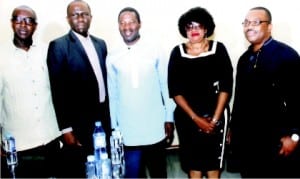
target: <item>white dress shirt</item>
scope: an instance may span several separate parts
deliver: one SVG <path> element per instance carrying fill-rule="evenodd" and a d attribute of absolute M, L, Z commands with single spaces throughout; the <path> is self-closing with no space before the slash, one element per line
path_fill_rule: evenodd
<path fill-rule="evenodd" d="M 52 101 L 46 60 L 47 52 L 47 45 L 42 46 L 32 45 L 28 51 L 15 47 L 12 42 L 5 46 L 1 46 L 0 61 L 0 122 L 3 134 L 2 139 L 8 134 L 14 136 L 16 141 L 16 147 L 17 151 L 20 151 L 34 148 L 48 143 L 61 135 L 57 123 Z"/>
<path fill-rule="evenodd" d="M 73 31 L 75 35 L 76 35 L 83 46 L 86 53 L 91 64 L 98 82 L 99 92 L 99 99 L 101 103 L 105 101 L 106 92 L 105 91 L 105 86 L 102 73 L 101 66 L 100 68 L 100 63 L 96 50 L 92 41 L 90 38 L 90 36 L 84 37 Z"/>

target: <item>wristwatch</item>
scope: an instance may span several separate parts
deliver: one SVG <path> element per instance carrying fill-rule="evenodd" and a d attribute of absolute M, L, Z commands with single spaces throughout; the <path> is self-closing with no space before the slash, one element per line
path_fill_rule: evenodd
<path fill-rule="evenodd" d="M 297 142 L 298 142 L 300 137 L 299 136 L 299 135 L 295 133 L 294 132 L 291 136 L 292 141 Z"/>

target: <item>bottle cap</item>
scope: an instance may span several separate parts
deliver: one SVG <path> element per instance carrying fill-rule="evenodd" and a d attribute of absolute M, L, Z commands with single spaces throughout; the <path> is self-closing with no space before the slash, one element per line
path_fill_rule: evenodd
<path fill-rule="evenodd" d="M 95 123 L 95 127 L 96 126 L 98 127 L 102 125 L 101 122 L 102 121 L 96 121 Z"/>
<path fill-rule="evenodd" d="M 95 160 L 95 159 L 94 155 L 88 155 L 87 157 L 87 161 L 90 162 L 94 162 Z"/>
<path fill-rule="evenodd" d="M 9 133 L 7 134 L 6 134 L 5 138 L 8 139 L 9 139 L 14 137 Z"/>
<path fill-rule="evenodd" d="M 121 137 L 121 133 L 118 127 L 116 127 L 112 132 L 112 136 L 117 137 Z"/>

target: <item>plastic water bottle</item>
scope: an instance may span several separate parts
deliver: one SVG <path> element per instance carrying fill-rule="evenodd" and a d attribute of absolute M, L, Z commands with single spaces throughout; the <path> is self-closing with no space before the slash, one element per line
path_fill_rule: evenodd
<path fill-rule="evenodd" d="M 106 146 L 106 135 L 104 130 L 100 121 L 96 121 L 95 124 L 95 128 L 93 134 L 94 153 L 94 154 L 96 162 L 97 161 L 101 160 L 101 155 L 104 155 L 102 154 L 107 153 Z"/>
<path fill-rule="evenodd" d="M 101 155 L 101 177 L 99 178 L 106 179 L 111 179 L 112 177 L 112 166 L 111 161 L 108 157 L 108 154 L 107 153 L 103 153 L 103 155 Z"/>
<path fill-rule="evenodd" d="M 9 135 L 7 135 L 5 141 L 5 148 L 6 152 L 7 166 L 8 166 L 10 171 L 12 175 L 12 178 L 15 178 L 15 169 L 18 163 L 17 153 L 15 145 L 15 138 L 13 136 Z"/>
<path fill-rule="evenodd" d="M 94 155 L 89 155 L 87 156 L 86 169 L 86 178 L 89 179 L 97 179 L 96 172 L 96 168 L 95 159 Z"/>
<path fill-rule="evenodd" d="M 111 154 L 112 170 L 112 177 L 115 179 L 121 178 L 120 177 L 120 169 L 117 158 L 116 153 L 117 155 L 116 149 L 111 148 Z"/>
<path fill-rule="evenodd" d="M 118 179 L 123 178 L 122 166 L 120 161 L 117 155 L 117 151 L 116 153 L 115 149 L 112 149 L 111 157 L 112 165 L 112 176 L 114 179 Z"/>
<path fill-rule="evenodd" d="M 117 128 L 113 131 L 112 132 L 112 136 L 110 137 L 111 151 L 112 170 L 112 177 L 117 179 L 118 178 L 123 178 L 125 174 L 125 166 L 124 151 L 124 147 L 123 138 L 118 128 Z"/>

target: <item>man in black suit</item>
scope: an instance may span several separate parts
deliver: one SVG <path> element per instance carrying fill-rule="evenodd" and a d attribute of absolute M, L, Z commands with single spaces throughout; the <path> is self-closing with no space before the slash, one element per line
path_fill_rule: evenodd
<path fill-rule="evenodd" d="M 107 53 L 106 43 L 101 39 L 95 37 L 89 34 L 88 30 L 92 19 L 91 10 L 88 4 L 81 0 L 74 0 L 67 6 L 67 20 L 71 29 L 68 34 L 61 37 L 50 42 L 48 51 L 47 62 L 49 70 L 49 74 L 54 105 L 59 126 L 63 133 L 64 144 L 62 158 L 62 165 L 70 165 L 70 171 L 66 171 L 66 167 L 63 168 L 63 177 L 85 177 L 84 169 L 84 165 L 87 155 L 93 154 L 93 145 L 92 136 L 95 121 L 100 120 L 108 138 L 110 135 L 110 125 L 108 104 L 106 84 L 106 69 L 105 61 Z M 107 144 L 109 147 L 109 142 L 107 139 Z"/>

